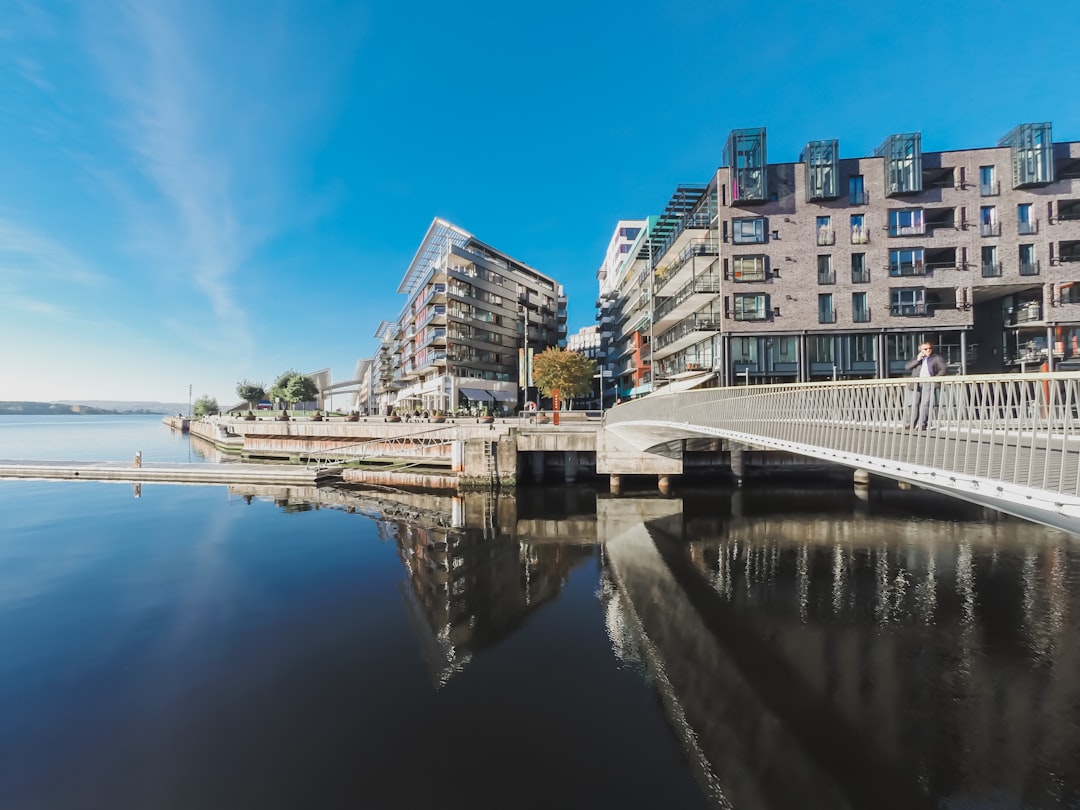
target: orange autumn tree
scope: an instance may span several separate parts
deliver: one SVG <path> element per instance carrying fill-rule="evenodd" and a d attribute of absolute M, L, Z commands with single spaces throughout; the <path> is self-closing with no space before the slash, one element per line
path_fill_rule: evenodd
<path fill-rule="evenodd" d="M 544 396 L 553 397 L 557 394 L 563 398 L 583 396 L 589 393 L 594 385 L 593 380 L 596 373 L 596 362 L 581 354 L 552 347 L 533 358 L 533 382 Z M 558 409 L 553 416 L 558 424 Z"/>

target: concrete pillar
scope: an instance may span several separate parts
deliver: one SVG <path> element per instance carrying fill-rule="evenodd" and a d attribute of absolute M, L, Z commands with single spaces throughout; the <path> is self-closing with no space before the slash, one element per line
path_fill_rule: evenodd
<path fill-rule="evenodd" d="M 620 493 L 621 489 L 621 476 L 617 474 L 610 474 L 609 479 L 609 490 L 611 493 L 616 495 Z"/>
<path fill-rule="evenodd" d="M 534 451 L 529 454 L 530 458 L 531 470 L 533 481 L 538 483 L 543 481 L 544 473 L 544 453 L 541 451 Z"/>
<path fill-rule="evenodd" d="M 730 457 L 730 466 L 735 482 L 737 486 L 742 486 L 745 473 L 744 447 L 738 444 L 732 443 L 729 453 Z"/>
<path fill-rule="evenodd" d="M 860 469 L 856 469 L 853 475 L 854 493 L 858 499 L 866 501 L 869 497 L 870 483 L 870 475 L 868 471 Z"/>
<path fill-rule="evenodd" d="M 968 375 L 967 362 L 967 331 L 965 330 L 960 332 L 961 373 L 963 375 Z"/>
<path fill-rule="evenodd" d="M 566 451 L 564 454 L 564 481 L 567 483 L 572 483 L 576 480 L 576 476 L 578 463 L 578 455 L 577 451 Z"/>

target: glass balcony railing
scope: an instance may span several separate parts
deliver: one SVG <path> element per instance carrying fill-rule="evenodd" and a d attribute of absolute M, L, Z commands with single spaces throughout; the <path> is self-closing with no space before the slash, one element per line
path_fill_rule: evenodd
<path fill-rule="evenodd" d="M 691 296 L 697 294 L 716 294 L 720 292 L 720 281 L 718 277 L 711 275 L 697 278 L 685 285 L 671 297 L 663 300 L 656 308 L 654 317 L 658 320 L 676 308 Z"/>

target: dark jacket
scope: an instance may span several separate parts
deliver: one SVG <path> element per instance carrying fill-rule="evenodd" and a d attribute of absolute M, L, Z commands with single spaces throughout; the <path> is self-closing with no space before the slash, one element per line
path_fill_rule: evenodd
<path fill-rule="evenodd" d="M 947 370 L 945 361 L 938 353 L 932 352 L 928 359 L 931 376 L 935 377 L 945 375 Z M 917 357 L 906 364 L 906 368 L 912 373 L 912 377 L 919 377 L 921 372 L 922 359 Z"/>

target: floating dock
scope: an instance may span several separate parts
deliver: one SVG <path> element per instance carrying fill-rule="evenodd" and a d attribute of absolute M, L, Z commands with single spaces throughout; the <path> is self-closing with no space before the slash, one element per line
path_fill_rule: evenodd
<path fill-rule="evenodd" d="M 340 479 L 340 468 L 319 468 L 294 465 L 231 462 L 227 463 L 179 463 L 145 462 L 139 463 L 112 461 L 60 461 L 0 460 L 0 478 L 110 481 L 197 484 L 275 484 L 310 485 L 325 479 Z"/>

